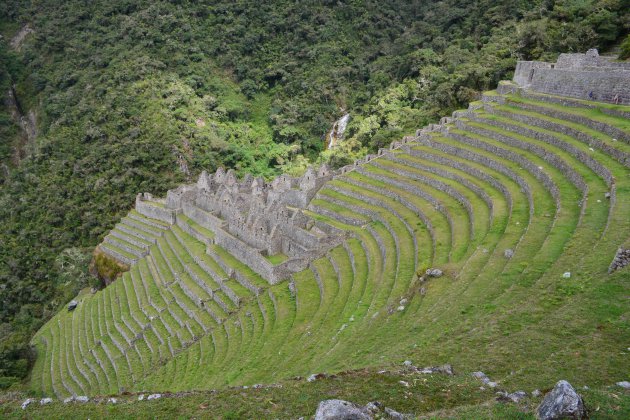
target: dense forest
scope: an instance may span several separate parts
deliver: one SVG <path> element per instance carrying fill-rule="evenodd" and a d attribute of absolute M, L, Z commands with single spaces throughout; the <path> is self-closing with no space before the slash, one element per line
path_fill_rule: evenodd
<path fill-rule="evenodd" d="M 93 1 L 5 0 L 0 5 L 0 91 L 3 97 L 0 113 L 0 389 L 27 376 L 32 356 L 28 343 L 33 332 L 81 288 L 100 285 L 88 274 L 92 248 L 130 207 L 137 192 L 148 191 L 159 194 L 206 169 L 212 171 L 221 165 L 268 178 L 283 171 L 298 173 L 311 162 L 327 161 L 337 168 L 478 98 L 479 92 L 510 76 L 517 59 L 553 59 L 558 53 L 616 46 L 624 56 L 630 56 L 630 4 L 628 0 L 362 1 L 255 1 L 123 0 Z M 345 141 L 332 150 L 324 151 L 324 134 L 345 111 L 352 114 Z M 36 117 L 37 137 L 33 140 L 24 135 L 16 119 L 30 112 Z"/>

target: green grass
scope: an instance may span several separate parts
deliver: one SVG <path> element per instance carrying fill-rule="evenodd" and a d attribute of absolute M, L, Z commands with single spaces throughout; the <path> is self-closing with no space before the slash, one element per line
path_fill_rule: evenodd
<path fill-rule="evenodd" d="M 544 108 L 584 117 L 590 120 L 600 122 L 619 129 L 626 133 L 630 133 L 630 121 L 624 118 L 607 114 L 596 108 L 594 109 L 589 109 L 574 107 L 568 107 L 558 104 L 538 101 L 515 95 L 508 95 L 507 97 L 509 102 L 520 104 L 534 105 L 538 107 Z"/>
<path fill-rule="evenodd" d="M 286 255 L 282 254 L 277 254 L 273 255 L 269 255 L 265 258 L 274 265 L 277 265 L 287 260 L 288 258 Z"/>
<path fill-rule="evenodd" d="M 190 218 L 183 214 L 178 214 L 177 218 L 192 227 L 193 229 L 209 239 L 213 239 L 215 236 L 214 232 L 200 225 Z"/>
<path fill-rule="evenodd" d="M 476 418 L 499 419 L 534 419 L 535 410 L 542 398 L 529 397 L 520 404 L 510 404 L 500 403 L 495 400 L 494 389 L 481 390 L 479 381 L 463 370 L 456 376 L 409 374 L 390 367 L 386 373 L 379 374 L 374 370 L 351 371 L 337 377 L 321 379 L 311 383 L 304 381 L 282 381 L 279 388 L 247 389 L 224 389 L 212 392 L 196 392 L 175 396 L 167 394 L 160 400 L 137 402 L 138 394 L 117 397 L 117 404 L 109 404 L 104 401 L 68 405 L 57 401 L 41 407 L 37 402 L 22 410 L 20 405 L 27 395 L 11 394 L 1 397 L 0 414 L 3 418 L 72 418 L 271 418 L 292 418 L 296 416 L 312 417 L 320 400 L 333 398 L 347 400 L 363 405 L 375 400 L 402 413 L 424 418 L 450 418 L 465 419 Z M 605 419 L 626 418 L 630 415 L 630 394 L 619 389 L 591 387 L 587 390 L 578 390 L 584 399 L 592 417 Z M 411 385 L 407 388 L 400 384 L 401 379 Z"/>
<path fill-rule="evenodd" d="M 577 103 L 585 105 L 591 108 L 607 109 L 625 112 L 630 112 L 630 106 L 626 105 L 614 104 L 610 103 L 579 99 L 570 97 L 569 98 L 556 95 L 547 94 L 543 93 L 535 92 L 536 98 L 544 98 L 546 97 L 551 98 L 555 98 L 569 101 L 572 103 Z"/>
<path fill-rule="evenodd" d="M 316 221 L 346 231 L 349 237 L 303 271 L 292 275 L 293 293 L 286 282 L 272 286 L 241 261 L 216 244 L 207 246 L 177 226 L 167 227 L 146 218 L 147 231 L 166 230 L 156 246 L 114 284 L 96 294 L 81 296 L 81 305 L 74 313 L 60 312 L 32 339 L 39 353 L 32 375 L 32 391 L 39 395 L 78 393 L 103 394 L 142 390 L 171 391 L 218 388 L 212 409 L 198 409 L 206 393 L 183 397 L 179 405 L 167 399 L 154 403 L 158 414 L 261 417 L 312 415 L 317 401 L 326 395 L 341 396 L 363 403 L 376 398 L 399 403 L 402 411 L 434 417 L 529 418 L 536 404 L 500 405 L 467 374 L 452 377 L 419 377 L 411 388 L 399 389 L 393 377 L 373 373 L 381 368 L 410 358 L 422 366 L 451 362 L 459 372 L 482 370 L 509 390 L 549 389 L 561 377 L 577 386 L 590 385 L 585 394 L 611 419 L 628 409 L 627 396 L 619 392 L 616 400 L 608 386 L 626 378 L 629 309 L 625 298 L 630 292 L 627 270 L 610 275 L 605 272 L 617 247 L 630 241 L 630 180 L 628 168 L 601 150 L 590 150 L 588 144 L 561 133 L 515 121 L 503 115 L 477 110 L 475 119 L 463 120 L 470 128 L 487 130 L 481 134 L 451 126 L 449 134 L 432 133 L 434 146 L 452 147 L 470 155 L 465 158 L 419 142 L 399 151 L 325 184 L 305 214 Z M 264 409 L 244 401 L 234 413 L 228 406 L 234 397 L 227 386 L 277 382 L 284 381 Z M 603 198 L 610 186 L 578 157 L 577 152 L 586 154 L 607 168 L 614 178 L 617 195 L 614 203 Z M 492 150 L 502 150 L 541 168 L 558 190 L 554 197 L 542 178 L 521 163 L 498 157 Z M 309 384 L 285 379 L 320 372 L 339 372 L 360 368 L 369 369 Z M 496 126 L 502 123 L 551 136 L 571 146 L 563 148 Z M 622 151 L 626 146 L 591 128 L 558 120 Z M 584 195 L 549 157 L 561 160 L 583 179 L 588 189 Z M 141 405 L 128 402 L 117 406 L 95 405 L 113 416 L 134 415 Z M 443 268 L 446 275 L 420 284 L 416 277 L 432 266 Z M 549 117 L 508 105 L 495 105 L 495 110 L 544 118 Z M 612 120 L 572 107 L 567 111 L 612 124 Z M 523 142 L 524 148 L 504 144 L 499 134 Z M 275 255 L 267 258 L 276 265 L 287 256 Z M 198 232 L 211 238 L 190 220 L 182 219 Z M 489 169 L 486 161 L 494 161 L 504 169 Z M 510 260 L 503 255 L 507 248 L 516 251 Z M 37 408 L 37 413 L 57 409 L 53 406 Z M 573 273 L 570 279 L 561 278 L 565 270 Z M 130 338 L 142 335 L 131 347 Z M 231 279 L 225 271 L 239 273 Z M 3 408 L 12 417 L 14 408 Z"/>

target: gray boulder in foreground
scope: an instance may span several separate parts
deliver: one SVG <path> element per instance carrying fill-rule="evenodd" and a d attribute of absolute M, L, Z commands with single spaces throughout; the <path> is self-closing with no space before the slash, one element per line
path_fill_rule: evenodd
<path fill-rule="evenodd" d="M 364 409 L 350 402 L 342 400 L 325 400 L 320 402 L 315 415 L 315 420 L 371 420 L 373 417 L 366 413 Z"/>
<path fill-rule="evenodd" d="M 347 401 L 341 400 L 325 400 L 320 402 L 315 415 L 315 420 L 367 420 L 376 419 L 405 420 L 409 417 L 383 405 L 383 404 L 377 401 L 373 401 L 362 407 Z"/>
<path fill-rule="evenodd" d="M 555 386 L 544 398 L 537 411 L 537 418 L 541 420 L 570 419 L 582 419 L 586 417 L 586 412 L 582 398 L 568 382 L 564 380 L 560 380 Z"/>

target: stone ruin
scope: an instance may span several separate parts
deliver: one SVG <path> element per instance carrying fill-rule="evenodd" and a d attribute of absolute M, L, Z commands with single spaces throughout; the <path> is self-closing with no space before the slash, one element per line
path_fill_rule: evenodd
<path fill-rule="evenodd" d="M 203 171 L 195 184 L 185 185 L 168 191 L 165 199 L 158 199 L 147 193 L 136 196 L 136 210 L 143 215 L 172 224 L 178 224 L 178 215 L 183 214 L 214 234 L 213 239 L 203 238 L 221 247 L 273 284 L 285 279 L 292 273 L 305 269 L 312 260 L 319 257 L 332 247 L 340 243 L 343 237 L 335 232 L 325 232 L 319 228 L 317 223 L 303 212 L 307 205 L 324 183 L 332 179 L 334 174 L 325 164 L 317 169 L 310 167 L 302 177 L 296 178 L 283 174 L 267 184 L 261 177 L 255 178 L 248 174 L 239 181 L 233 169 L 226 171 L 221 167 L 213 175 Z M 281 255 L 287 260 L 275 265 L 265 257 Z"/>
<path fill-rule="evenodd" d="M 596 49 L 590 49 L 585 54 L 575 53 L 560 54 L 556 63 L 537 61 L 519 61 L 515 69 L 514 82 L 521 87 L 548 94 L 621 104 L 630 104 L 630 85 L 628 81 L 630 73 L 630 62 L 622 62 L 616 61 L 611 57 L 601 57 Z"/>
<path fill-rule="evenodd" d="M 147 193 L 137 195 L 136 210 L 145 216 L 187 229 L 187 225 L 178 221 L 178 215 L 183 214 L 214 234 L 214 239 L 198 238 L 210 244 L 217 244 L 273 284 L 288 278 L 293 273 L 303 270 L 312 261 L 343 240 L 342 233 L 309 217 L 304 211 L 321 187 L 335 176 L 347 174 L 374 160 L 386 155 L 391 155 L 394 150 L 408 148 L 409 143 L 431 142 L 431 134 L 436 132 L 448 135 L 451 125 L 460 126 L 460 118 L 473 118 L 475 110 L 484 104 L 471 104 L 467 110 L 455 111 L 451 117 L 443 117 L 438 124 L 430 124 L 416 132 L 414 136 L 406 136 L 381 149 L 335 171 L 324 165 L 317 169 L 310 167 L 302 177 L 295 178 L 285 174 L 279 176 L 269 183 L 249 175 L 238 181 L 234 170 L 218 169 L 215 174 L 202 173 L 196 184 L 184 185 L 169 191 L 165 199 L 158 199 Z M 583 54 L 561 54 L 555 63 L 536 61 L 518 61 L 512 82 L 501 82 L 496 90 L 500 95 L 517 92 L 526 97 L 533 91 L 557 96 L 630 104 L 630 62 L 617 62 L 608 57 L 602 57 L 593 49 Z M 617 255 L 610 272 L 627 264 L 626 255 Z M 280 254 L 286 255 L 286 261 L 274 265 L 267 257 Z M 505 97 L 484 95 L 483 102 L 505 102 Z M 116 259 L 124 261 L 124 257 L 104 250 Z M 626 135 L 620 132 L 613 135 L 622 138 Z M 137 260 L 128 260 L 126 264 L 133 264 Z M 609 153 L 614 155 L 616 151 L 610 148 Z M 606 179 L 606 173 L 599 173 Z M 543 172 L 540 177 L 547 179 Z"/>

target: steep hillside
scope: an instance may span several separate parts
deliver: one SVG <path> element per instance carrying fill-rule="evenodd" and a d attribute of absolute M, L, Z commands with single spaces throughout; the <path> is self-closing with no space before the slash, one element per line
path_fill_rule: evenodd
<path fill-rule="evenodd" d="M 0 334 L 0 389 L 26 378 L 35 356 L 27 345 L 34 332 L 85 286 L 102 287 L 87 272 L 92 250 L 124 214 L 137 191 L 160 193 L 197 177 L 202 169 L 234 168 L 240 177 L 248 173 L 268 179 L 281 172 L 300 174 L 310 161 L 326 160 L 336 169 L 469 102 L 510 74 L 517 58 L 552 58 L 559 52 L 612 45 L 628 31 L 628 9 L 623 1 L 577 1 L 547 2 L 484 1 L 296 2 L 218 1 L 210 5 L 189 1 L 39 1 L 7 0 L 0 3 L 0 86 L 6 99 L 12 94 L 22 116 L 34 116 L 37 136 L 34 141 L 24 134 L 4 99 L 0 108 Z M 323 154 L 323 135 L 345 111 L 352 115 L 344 143 Z"/>
<path fill-rule="evenodd" d="M 340 246 L 331 241 L 323 256 L 312 251 L 307 269 L 293 269 L 287 281 L 272 280 L 252 254 L 255 250 L 245 231 L 233 231 L 231 215 L 221 205 L 212 211 L 203 201 L 214 184 L 227 209 L 242 205 L 230 200 L 257 184 L 250 177 L 238 182 L 232 173 L 202 174 L 198 183 L 170 191 L 165 200 L 139 196 L 135 208 L 100 245 L 102 251 L 130 264 L 132 269 L 103 291 L 80 294 L 76 310 L 59 312 L 33 339 L 39 354 L 31 379 L 33 390 L 39 395 L 99 395 L 132 390 L 177 391 L 274 382 L 294 376 L 378 366 L 411 358 L 419 365 L 452 364 L 462 371 L 484 370 L 507 388 L 544 388 L 561 378 L 598 387 L 627 379 L 629 269 L 610 266 L 619 249 L 630 247 L 630 107 L 545 94 L 504 82 L 497 91 L 485 92 L 483 100 L 380 151 L 338 171 L 303 208 L 291 207 L 293 226 L 288 238 L 328 234 L 344 239 Z M 311 172 L 294 181 L 281 176 L 261 191 L 274 204 L 302 191 L 308 196 Z M 302 254 L 292 253 L 267 259 L 270 266 L 278 266 Z M 616 89 L 602 85 L 595 93 L 603 97 Z"/>

